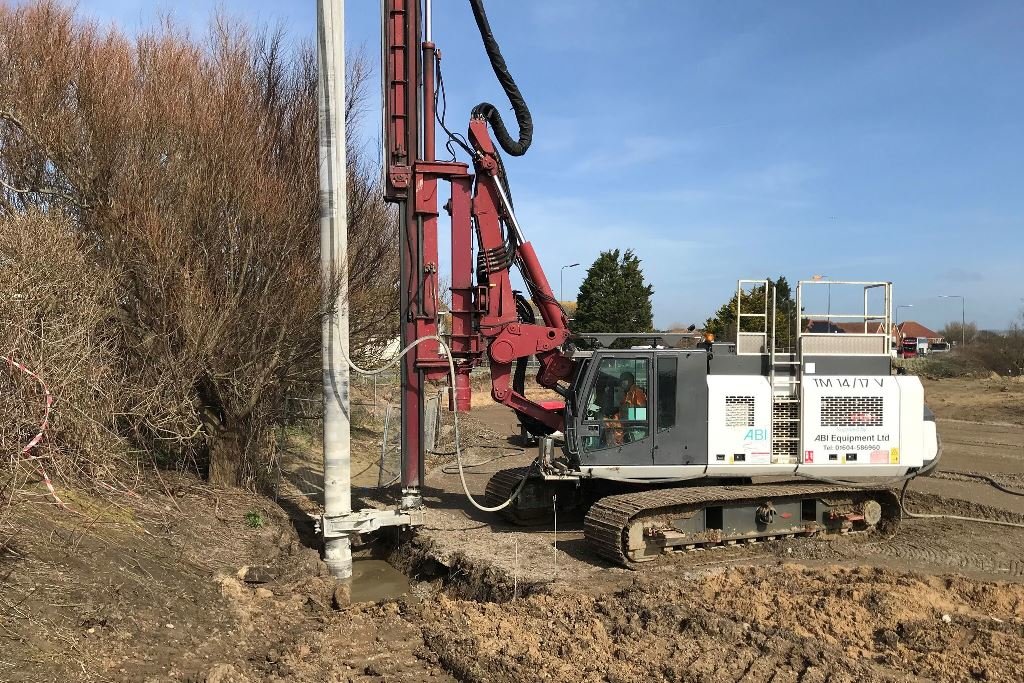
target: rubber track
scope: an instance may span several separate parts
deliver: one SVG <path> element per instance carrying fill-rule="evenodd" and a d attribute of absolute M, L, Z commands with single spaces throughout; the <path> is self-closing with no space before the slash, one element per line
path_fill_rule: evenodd
<path fill-rule="evenodd" d="M 494 473 L 488 481 L 485 490 L 485 506 L 494 507 L 502 504 L 508 500 L 530 470 L 530 466 L 500 470 Z M 514 503 L 497 513 L 512 523 L 525 524 L 527 520 L 521 520 L 516 514 L 517 505 Z"/>
<path fill-rule="evenodd" d="M 884 511 L 897 505 L 895 494 L 887 489 L 855 488 L 809 484 L 767 484 L 743 486 L 695 486 L 652 490 L 635 493 L 607 496 L 594 503 L 584 520 L 585 539 L 599 555 L 618 564 L 627 566 L 633 564 L 624 553 L 624 533 L 636 516 L 666 514 L 677 508 L 702 507 L 710 503 L 773 500 L 794 497 L 802 498 L 840 493 L 850 495 L 860 493 L 885 494 L 892 499 L 889 505 L 883 505 L 883 521 L 887 521 Z"/>

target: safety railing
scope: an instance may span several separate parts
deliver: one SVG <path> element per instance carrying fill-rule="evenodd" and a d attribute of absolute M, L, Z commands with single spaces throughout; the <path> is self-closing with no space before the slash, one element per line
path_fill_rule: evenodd
<path fill-rule="evenodd" d="M 737 287 L 736 308 L 737 312 L 736 325 L 736 354 L 741 355 L 758 355 L 767 353 L 770 347 L 768 336 L 770 319 L 768 310 L 770 281 L 765 280 L 738 280 Z M 742 307 L 744 297 L 752 298 L 758 288 L 763 288 L 764 295 L 762 308 L 761 312 L 744 312 Z M 761 320 L 759 331 L 744 330 L 744 321 L 748 319 Z M 751 285 L 749 295 L 745 290 Z"/>
<path fill-rule="evenodd" d="M 798 352 L 801 357 L 808 355 L 889 356 L 892 348 L 891 330 L 892 326 L 892 282 L 838 281 L 816 279 L 799 281 L 797 287 L 797 307 L 798 317 L 797 334 Z M 825 312 L 804 310 L 804 287 L 828 287 L 831 302 L 831 288 L 836 287 L 842 288 L 857 287 L 862 288 L 863 308 L 858 312 L 833 312 L 830 305 Z M 871 295 L 875 290 L 882 290 L 882 311 L 872 310 Z M 819 329 L 824 322 L 824 329 Z"/>

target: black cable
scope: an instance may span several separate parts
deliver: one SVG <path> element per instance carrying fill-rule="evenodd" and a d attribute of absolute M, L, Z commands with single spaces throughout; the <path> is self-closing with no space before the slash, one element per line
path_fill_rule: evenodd
<path fill-rule="evenodd" d="M 509 445 L 478 444 L 469 448 L 482 449 L 503 449 L 501 450 L 513 449 L 516 454 L 525 452 L 525 448 Z M 430 450 L 429 453 L 433 455 L 444 457 L 456 455 L 456 451 L 444 451 Z"/>
<path fill-rule="evenodd" d="M 463 469 L 469 469 L 483 466 L 509 457 L 518 456 L 526 451 L 521 448 L 512 452 L 508 452 L 480 461 L 462 464 Z M 457 474 L 459 465 L 456 463 L 441 466 L 442 473 L 447 474 Z"/>
<path fill-rule="evenodd" d="M 943 478 L 954 481 L 956 476 L 981 480 L 986 482 L 998 490 L 1011 495 L 1020 496 L 1024 496 L 1024 490 L 1010 488 L 987 475 L 979 473 L 951 470 L 944 470 L 938 474 L 939 478 Z M 955 475 L 952 477 L 943 477 L 940 475 Z"/>
<path fill-rule="evenodd" d="M 478 104 L 472 111 L 473 116 L 487 119 L 501 148 L 513 156 L 521 156 L 526 152 L 532 142 L 533 130 L 532 116 L 520 91 L 509 71 L 490 26 L 483 5 L 483 0 L 469 0 L 473 14 L 492 68 L 514 110 L 519 130 L 519 137 L 518 141 L 512 139 L 505 126 L 500 114 L 495 106 L 486 102 Z"/>
<path fill-rule="evenodd" d="M 446 99 L 446 94 L 441 67 L 441 59 L 438 54 L 435 64 L 437 87 L 435 91 L 435 118 L 448 137 L 445 146 L 451 157 L 451 161 L 457 161 L 457 156 L 452 144 L 453 142 L 462 147 L 464 151 L 472 157 L 474 152 L 468 142 L 463 136 L 448 129 L 445 123 L 447 106 Z"/>
<path fill-rule="evenodd" d="M 519 270 L 521 276 L 526 284 L 532 295 L 538 299 L 557 305 L 565 317 L 569 317 L 562 304 L 556 297 L 550 295 L 544 294 L 530 277 L 526 268 L 521 259 L 517 258 L 515 264 Z"/>

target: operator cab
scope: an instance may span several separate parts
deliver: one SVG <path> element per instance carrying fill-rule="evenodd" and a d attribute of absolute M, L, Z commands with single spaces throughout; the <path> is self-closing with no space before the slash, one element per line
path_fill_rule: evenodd
<path fill-rule="evenodd" d="M 643 466 L 696 463 L 706 450 L 707 410 L 706 384 L 708 353 L 703 349 L 676 349 L 650 347 L 619 350 L 603 349 L 595 351 L 581 366 L 569 402 L 567 445 L 571 455 L 582 466 Z"/>

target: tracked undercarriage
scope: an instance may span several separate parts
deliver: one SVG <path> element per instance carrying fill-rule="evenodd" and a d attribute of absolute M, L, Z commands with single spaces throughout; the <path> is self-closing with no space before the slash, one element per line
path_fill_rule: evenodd
<path fill-rule="evenodd" d="M 675 486 L 607 495 L 596 494 L 585 481 L 548 480 L 536 475 L 530 476 L 513 503 L 501 512 L 505 519 L 518 524 L 550 524 L 555 512 L 584 518 L 585 538 L 597 554 L 623 566 L 655 560 L 665 553 L 732 544 L 774 540 L 785 537 L 852 533 L 873 530 L 894 531 L 900 519 L 898 499 L 892 490 L 881 488 L 855 488 L 799 483 Z M 498 504 L 511 497 L 529 468 L 519 468 L 496 473 L 487 485 L 488 502 Z"/>

